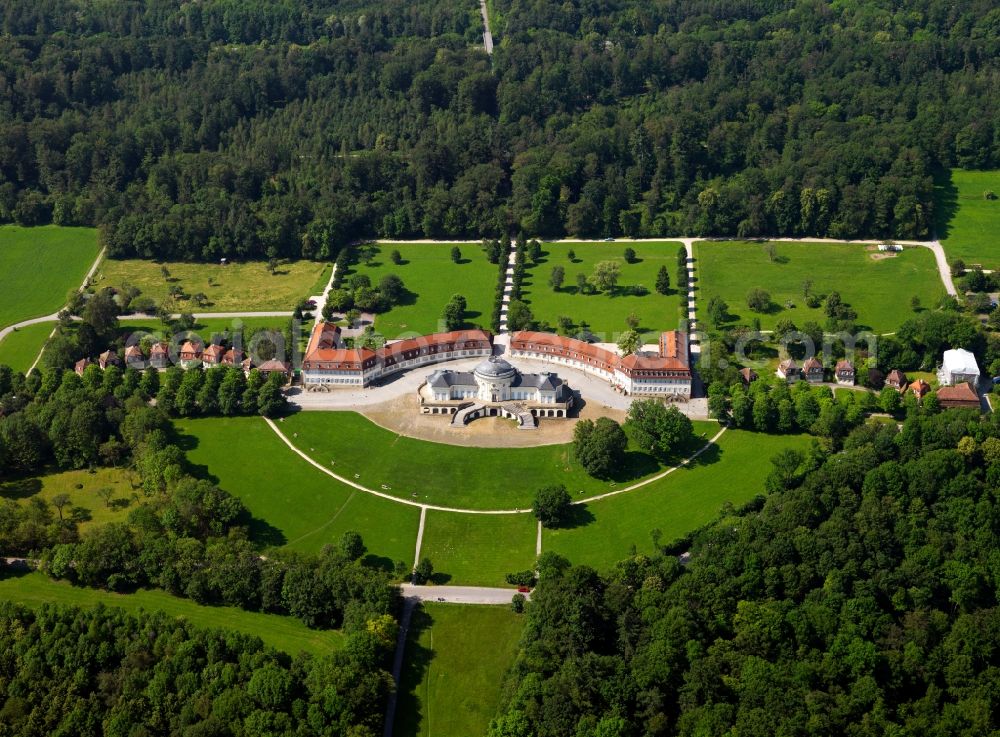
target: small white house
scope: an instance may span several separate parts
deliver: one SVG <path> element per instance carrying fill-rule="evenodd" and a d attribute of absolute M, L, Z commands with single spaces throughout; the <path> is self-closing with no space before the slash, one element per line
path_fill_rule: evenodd
<path fill-rule="evenodd" d="M 938 372 L 938 378 L 940 386 L 950 386 L 969 381 L 974 386 L 978 384 L 980 371 L 975 358 L 972 353 L 963 349 L 952 349 L 944 352 L 942 365 Z"/>

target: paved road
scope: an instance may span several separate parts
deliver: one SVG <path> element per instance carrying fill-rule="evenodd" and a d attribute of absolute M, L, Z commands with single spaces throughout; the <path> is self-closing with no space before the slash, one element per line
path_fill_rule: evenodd
<path fill-rule="evenodd" d="M 403 596 L 421 601 L 438 602 L 461 604 L 494 605 L 503 605 L 510 604 L 512 597 L 518 592 L 513 588 L 497 588 L 462 586 L 420 586 L 404 583 L 401 587 Z M 530 593 L 525 593 L 526 598 L 530 599 Z"/>
<path fill-rule="evenodd" d="M 484 32 L 483 37 L 485 50 L 488 55 L 492 55 L 493 51 L 493 39 L 489 23 L 488 12 L 485 0 L 480 0 L 480 7 L 484 25 Z"/>
<path fill-rule="evenodd" d="M 384 723 L 383 737 L 392 737 L 402 668 L 404 661 L 405 648 L 412 617 L 412 613 L 418 601 L 415 597 L 404 599 L 393 664 L 392 675 L 395 687 L 389 696 Z"/>

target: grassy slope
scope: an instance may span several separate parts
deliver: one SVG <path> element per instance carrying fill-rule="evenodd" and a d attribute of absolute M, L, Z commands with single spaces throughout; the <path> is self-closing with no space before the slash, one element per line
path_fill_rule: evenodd
<path fill-rule="evenodd" d="M 543 259 L 538 265 L 528 269 L 522 296 L 530 305 L 535 319 L 545 321 L 555 326 L 560 316 L 568 316 L 575 324 L 588 323 L 591 330 L 610 343 L 616 341 L 615 334 L 627 330 L 626 319 L 633 311 L 640 319 L 640 330 L 660 332 L 677 328 L 681 316 L 680 307 L 686 301 L 683 294 L 677 290 L 677 252 L 682 244 L 668 241 L 660 243 L 618 241 L 595 243 L 548 243 L 543 246 Z M 603 294 L 581 295 L 577 293 L 576 277 L 580 273 L 590 276 L 596 263 L 607 260 L 617 261 L 622 269 L 617 296 Z M 656 275 L 661 266 L 666 266 L 671 282 L 671 294 L 661 295 L 655 291 Z M 554 292 L 548 283 L 552 268 L 559 264 L 565 269 L 565 282 L 559 292 Z M 619 293 L 622 287 L 642 285 L 650 292 L 644 296 L 626 296 Z M 623 252 L 627 246 L 636 250 L 638 262 L 630 265 L 624 261 Z M 574 250 L 576 261 L 570 263 L 567 253 Z"/>
<path fill-rule="evenodd" d="M 67 292 L 79 286 L 99 251 L 95 229 L 50 226 L 27 228 L 4 224 L 0 229 L 0 328 L 19 321 L 55 312 L 64 304 Z"/>
<path fill-rule="evenodd" d="M 377 255 L 372 265 L 355 264 L 350 273 L 367 274 L 376 286 L 383 275 L 396 273 L 412 296 L 402 304 L 376 317 L 375 328 L 389 340 L 405 335 L 434 333 L 445 329 L 439 323 L 445 306 L 453 294 L 460 293 L 468 300 L 466 320 L 469 327 L 477 325 L 489 329 L 498 272 L 498 266 L 488 263 L 478 243 L 458 244 L 462 253 L 462 263 L 456 264 L 450 260 L 451 248 L 456 244 L 384 244 L 377 247 Z M 399 250 L 404 263 L 395 266 L 388 258 L 393 250 Z"/>
<path fill-rule="evenodd" d="M 145 590 L 127 595 L 80 587 L 75 587 L 66 582 L 52 580 L 38 572 L 29 574 L 0 576 L 0 598 L 32 607 L 50 603 L 86 607 L 100 605 L 117 607 L 132 612 L 140 610 L 161 611 L 174 617 L 183 618 L 197 626 L 229 629 L 260 637 L 267 645 L 294 655 L 302 651 L 320 655 L 342 647 L 343 636 L 340 632 L 311 630 L 295 618 L 270 614 L 248 612 L 236 608 L 203 606 L 158 590 Z"/>
<path fill-rule="evenodd" d="M 370 488 L 390 487 L 387 493 L 428 504 L 476 509 L 509 509 L 529 507 L 538 488 L 553 484 L 565 484 L 576 497 L 581 490 L 589 496 L 612 489 L 610 483 L 589 477 L 574 459 L 570 445 L 555 445 L 516 449 L 472 448 L 428 442 L 397 435 L 372 423 L 359 414 L 344 412 L 301 412 L 285 420 L 281 427 L 289 439 L 305 452 L 324 465 L 336 462 L 330 469 L 350 479 L 358 473 L 358 481 Z M 630 466 L 622 479 L 634 479 L 654 473 L 659 467 L 648 455 L 630 452 Z M 718 426 L 714 423 L 694 423 L 698 433 L 711 431 Z"/>
<path fill-rule="evenodd" d="M 729 429 L 720 439 L 716 448 L 705 452 L 692 466 L 678 470 L 662 480 L 636 491 L 577 507 L 577 525 L 568 529 L 544 530 L 542 551 L 552 550 L 565 556 L 575 563 L 605 568 L 628 555 L 632 544 L 643 550 L 651 549 L 651 529 L 660 528 L 663 543 L 673 540 L 713 520 L 725 502 L 741 505 L 763 491 L 763 482 L 771 467 L 770 460 L 780 450 L 790 447 L 805 448 L 809 441 L 805 436 L 783 436 L 759 434 Z"/>
<path fill-rule="evenodd" d="M 532 568 L 535 558 L 537 526 L 534 516 L 530 514 L 496 516 L 447 513 L 430 510 L 427 514 L 421 556 L 431 558 L 438 582 L 491 586 L 506 586 L 505 574 Z"/>
<path fill-rule="evenodd" d="M 956 169 L 951 172 L 951 183 L 937 187 L 938 233 L 949 260 L 961 259 L 967 264 L 980 263 L 985 269 L 1000 269 L 1000 200 L 986 200 L 983 196 L 984 191 L 991 190 L 1000 197 L 1000 171 L 967 171 Z"/>
<path fill-rule="evenodd" d="M 407 646 L 394 734 L 400 737 L 465 737 L 484 734 L 498 706 L 501 679 L 514 660 L 524 620 L 506 607 L 464 606 L 428 603 L 415 610 Z"/>
<path fill-rule="evenodd" d="M 16 371 L 26 372 L 34 362 L 39 355 L 55 326 L 55 323 L 41 323 L 24 327 L 10 334 L 0 342 L 0 364 L 7 365 Z"/>
<path fill-rule="evenodd" d="M 759 318 L 763 329 L 771 329 L 779 319 L 791 319 L 798 326 L 812 320 L 824 325 L 826 318 L 822 306 L 812 310 L 805 305 L 802 287 L 804 280 L 812 280 L 814 293 L 822 296 L 834 290 L 858 313 L 858 325 L 870 327 L 879 332 L 892 332 L 913 315 L 910 304 L 911 297 L 918 294 L 924 306 L 935 304 L 944 293 L 931 251 L 921 248 L 907 249 L 893 258 L 874 261 L 869 251 L 859 245 L 776 243 L 778 260 L 771 263 L 761 244 L 732 242 L 700 242 L 695 244 L 698 307 L 700 318 L 705 319 L 704 308 L 711 297 L 720 296 L 728 303 L 730 315 L 737 316 L 741 324 L 750 324 L 754 316 Z M 770 292 L 773 305 L 772 312 L 765 314 L 753 313 L 746 305 L 746 294 L 756 286 Z M 795 309 L 784 309 L 785 300 L 792 300 Z"/>
<path fill-rule="evenodd" d="M 320 291 L 329 275 L 329 265 L 317 262 L 301 261 L 281 264 L 274 275 L 268 273 L 264 262 L 234 263 L 223 267 L 217 264 L 171 262 L 166 264 L 171 276 L 171 282 L 166 282 L 161 273 L 162 264 L 144 260 L 107 260 L 101 265 L 95 277 L 97 287 L 119 286 L 124 282 L 134 285 L 159 304 L 164 302 L 171 286 L 178 285 L 189 295 L 204 293 L 210 302 L 200 309 L 192 300 L 180 300 L 167 305 L 173 312 L 290 311 L 302 300 Z M 215 285 L 209 285 L 208 278 L 214 278 Z"/>
<path fill-rule="evenodd" d="M 37 495 L 50 502 L 56 494 L 64 493 L 70 496 L 70 506 L 82 508 L 86 513 L 79 522 L 78 529 L 82 532 L 92 526 L 114 521 L 124 521 L 138 497 L 132 487 L 130 473 L 124 469 L 98 468 L 92 473 L 86 470 L 67 471 L 35 477 L 0 482 L 0 498 L 20 500 L 25 504 L 27 499 Z M 114 490 L 110 503 L 106 503 L 97 491 L 105 487 Z M 71 510 L 67 508 L 62 512 L 69 517 Z"/>
<path fill-rule="evenodd" d="M 307 552 L 318 552 L 324 544 L 335 543 L 346 530 L 356 530 L 362 535 L 370 554 L 386 559 L 387 563 L 403 560 L 410 564 L 414 553 L 419 514 L 418 508 L 387 501 L 345 486 L 310 466 L 292 452 L 260 418 L 190 420 L 177 423 L 189 459 L 205 474 L 217 479 L 221 487 L 241 498 L 255 519 L 253 531 L 256 540 L 263 544 L 283 545 Z"/>

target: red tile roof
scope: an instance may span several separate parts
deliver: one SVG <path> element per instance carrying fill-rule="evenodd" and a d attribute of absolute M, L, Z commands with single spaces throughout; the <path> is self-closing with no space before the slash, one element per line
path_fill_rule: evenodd
<path fill-rule="evenodd" d="M 143 358 L 142 349 L 137 345 L 129 345 L 125 350 L 125 355 L 126 359 L 131 358 Z"/>
<path fill-rule="evenodd" d="M 186 355 L 197 356 L 201 351 L 201 345 L 189 340 L 183 344 L 179 353 L 182 358 Z"/>
<path fill-rule="evenodd" d="M 910 385 L 910 389 L 918 398 L 923 396 L 930 391 L 931 387 L 923 379 L 918 379 Z"/>
<path fill-rule="evenodd" d="M 151 356 L 156 355 L 166 355 L 168 352 L 168 348 L 166 344 L 160 343 L 154 343 L 152 347 L 150 352 Z"/>
<path fill-rule="evenodd" d="M 208 362 L 218 363 L 221 359 L 225 352 L 222 346 L 218 344 L 212 344 L 205 348 L 202 354 L 202 359 Z"/>
<path fill-rule="evenodd" d="M 966 382 L 962 382 L 953 386 L 940 388 L 936 394 L 942 406 L 949 407 L 979 407 L 979 398 L 976 392 L 970 383 Z"/>
<path fill-rule="evenodd" d="M 814 357 L 806 359 L 802 367 L 803 371 L 808 373 L 821 372 L 823 369 L 822 363 Z"/>
<path fill-rule="evenodd" d="M 835 369 L 837 373 L 846 372 L 854 373 L 855 370 L 852 362 L 846 359 L 841 359 L 843 360 L 838 361 Z"/>
<path fill-rule="evenodd" d="M 549 333 L 529 331 L 520 331 L 511 336 L 511 349 L 516 350 L 533 350 L 543 353 L 550 353 L 562 355 L 594 365 L 608 371 L 613 371 L 618 362 L 619 358 L 617 354 L 586 342 Z"/>

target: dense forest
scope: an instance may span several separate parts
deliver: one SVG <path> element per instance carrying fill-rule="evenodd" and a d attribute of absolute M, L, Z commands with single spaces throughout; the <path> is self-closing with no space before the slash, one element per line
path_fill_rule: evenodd
<path fill-rule="evenodd" d="M 681 0 L 492 0 L 498 45 L 491 61 L 483 51 L 477 4 L 433 0 L 232 0 L 74 3 L 69 0 L 2 0 L 0 47 L 0 221 L 97 225 L 112 254 L 191 259 L 331 256 L 345 241 L 368 236 L 484 237 L 521 230 L 538 235 L 649 235 L 692 234 L 928 237 L 934 224 L 933 176 L 944 167 L 1000 167 L 1000 102 L 995 81 L 1000 53 L 1000 12 L 990 0 L 895 2 Z"/>
<path fill-rule="evenodd" d="M 998 730 L 997 672 L 1000 667 L 1000 520 L 997 515 L 1000 486 L 1000 429 L 994 419 L 963 411 L 911 410 L 903 426 L 870 422 L 840 441 L 815 443 L 809 452 L 787 450 L 774 459 L 767 487 L 771 494 L 740 513 L 731 509 L 716 525 L 651 556 L 635 554 L 604 575 L 550 555 L 541 561 L 541 580 L 533 595 L 519 657 L 507 681 L 504 707 L 489 731 L 495 737 L 686 735 L 831 735 L 985 735 Z M 676 553 L 686 549 L 692 553 L 688 564 L 679 563 Z"/>
<path fill-rule="evenodd" d="M 225 631 L 202 630 L 163 614 L 128 615 L 116 609 L 81 610 L 48 606 L 32 611 L 0 601 L 0 733 L 14 737 L 69 735 L 76 737 L 120 737 L 144 735 L 183 735 L 190 737 L 332 736 L 373 737 L 382 733 L 382 706 L 393 685 L 390 674 L 380 668 L 394 641 L 377 630 L 351 633 L 343 650 L 323 657 L 289 656 L 264 647 L 258 638 Z"/>

